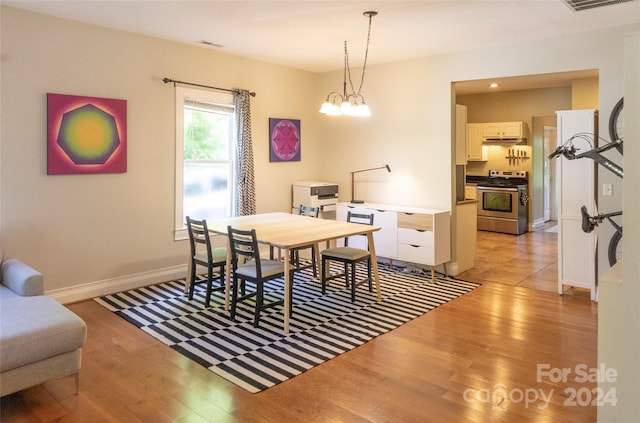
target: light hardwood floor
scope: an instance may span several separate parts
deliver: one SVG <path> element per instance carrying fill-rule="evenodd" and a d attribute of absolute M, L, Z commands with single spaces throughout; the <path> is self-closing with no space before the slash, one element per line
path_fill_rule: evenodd
<path fill-rule="evenodd" d="M 462 273 L 456 276 L 462 279 L 480 282 L 495 282 L 553 292 L 557 292 L 557 233 L 553 231 L 557 223 L 551 220 L 543 227 L 533 232 L 527 232 L 518 236 L 493 232 L 477 231 L 477 247 L 476 258 L 473 269 Z M 565 286 L 565 293 L 572 293 L 573 289 Z"/>
<path fill-rule="evenodd" d="M 69 377 L 1 398 L 1 422 L 336 422 L 596 422 L 596 406 L 572 406 L 571 394 L 584 387 L 590 392 L 596 383 L 580 383 L 575 374 L 576 366 L 597 367 L 597 307 L 583 291 L 570 292 L 562 296 L 529 286 L 538 286 L 548 271 L 541 257 L 551 255 L 544 245 L 548 235 L 534 233 L 530 236 L 505 238 L 493 233 L 479 241 L 478 266 L 470 275 L 486 282 L 477 289 L 354 350 L 259 394 L 249 394 L 167 347 L 92 301 L 85 301 L 68 306 L 88 323 L 88 340 L 84 350 L 80 393 L 72 394 L 73 382 Z M 568 368 L 572 371 L 565 380 L 555 381 L 537 372 L 537 365 L 547 365 L 552 369 Z M 493 268 L 502 269 L 501 283 L 491 282 Z M 506 240 L 512 241 L 516 247 L 508 248 Z"/>

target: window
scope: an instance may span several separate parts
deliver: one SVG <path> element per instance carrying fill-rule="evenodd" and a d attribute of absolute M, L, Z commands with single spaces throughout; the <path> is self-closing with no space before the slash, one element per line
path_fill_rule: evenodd
<path fill-rule="evenodd" d="M 176 87 L 176 180 L 175 193 L 176 239 L 183 239 L 187 237 L 185 227 L 186 215 L 198 219 L 211 219 L 228 217 L 232 215 L 234 201 L 234 132 L 235 112 L 232 94 L 224 94 L 201 90 Z"/>

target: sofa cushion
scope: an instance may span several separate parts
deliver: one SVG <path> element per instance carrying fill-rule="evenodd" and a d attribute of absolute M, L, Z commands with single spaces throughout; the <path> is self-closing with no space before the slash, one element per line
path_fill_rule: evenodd
<path fill-rule="evenodd" d="M 16 293 L 12 290 L 5 286 L 0 284 L 0 302 L 5 300 L 6 299 L 20 297 L 20 295 Z M 0 335 L 1 337 L 1 332 Z"/>
<path fill-rule="evenodd" d="M 7 295 L 2 295 L 0 307 L 0 371 L 8 370 L 81 348 L 84 344 L 86 339 L 86 325 L 83 320 L 51 297 L 43 296 L 24 297 Z"/>

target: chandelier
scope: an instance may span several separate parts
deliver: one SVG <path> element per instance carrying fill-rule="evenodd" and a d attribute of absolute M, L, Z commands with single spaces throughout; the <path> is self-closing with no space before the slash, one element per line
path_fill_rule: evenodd
<path fill-rule="evenodd" d="M 347 46 L 347 41 L 344 42 L 344 60 L 343 89 L 342 94 L 336 91 L 330 92 L 321 107 L 319 112 L 329 116 L 338 116 L 342 115 L 353 116 L 371 116 L 370 111 L 361 92 L 364 80 L 368 54 L 372 18 L 379 13 L 375 11 L 367 11 L 362 14 L 369 19 L 366 47 L 360 85 L 356 92 L 352 81 L 351 76 Z M 347 80 L 349 84 L 349 91 L 347 91 Z"/>

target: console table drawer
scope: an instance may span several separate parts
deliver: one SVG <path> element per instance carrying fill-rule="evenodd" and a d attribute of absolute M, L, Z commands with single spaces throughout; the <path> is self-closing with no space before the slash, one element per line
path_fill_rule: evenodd
<path fill-rule="evenodd" d="M 434 246 L 434 233 L 431 231 L 423 231 L 412 229 L 398 228 L 398 243 L 403 244 L 409 244 L 423 246 Z"/>
<path fill-rule="evenodd" d="M 398 228 L 414 229 L 418 230 L 433 231 L 433 215 L 423 214 L 415 214 L 400 212 L 398 212 L 397 216 Z"/>
<path fill-rule="evenodd" d="M 421 246 L 406 244 L 399 244 L 398 247 L 399 258 L 404 261 L 423 264 L 432 265 L 434 264 L 434 248 L 429 246 Z"/>
<path fill-rule="evenodd" d="M 389 264 L 396 260 L 430 266 L 432 281 L 435 280 L 434 266 L 442 265 L 446 275 L 446 263 L 451 260 L 450 219 L 451 213 L 447 210 L 368 203 L 357 204 L 347 203 L 337 203 L 336 219 L 346 221 L 347 211 L 375 213 L 374 225 L 382 228 L 373 234 L 377 256 L 389 259 Z"/>

